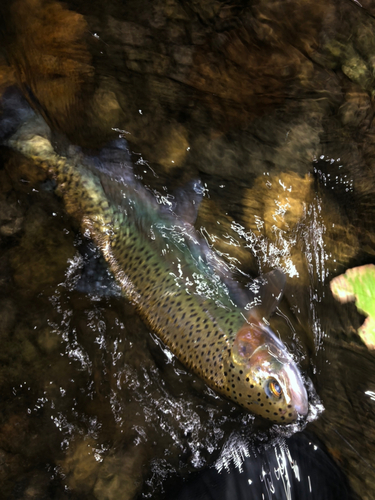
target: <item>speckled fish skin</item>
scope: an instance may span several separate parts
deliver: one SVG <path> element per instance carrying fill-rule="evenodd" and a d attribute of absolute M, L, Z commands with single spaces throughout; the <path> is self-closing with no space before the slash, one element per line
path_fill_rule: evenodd
<path fill-rule="evenodd" d="M 135 180 L 131 168 L 118 162 L 107 168 L 108 163 L 94 160 L 75 153 L 70 157 L 63 157 L 56 154 L 49 140 L 41 135 L 33 135 L 30 125 L 26 130 L 21 129 L 7 142 L 11 147 L 37 162 L 56 179 L 59 194 L 64 198 L 66 210 L 80 220 L 82 233 L 92 238 L 101 250 L 110 268 L 127 297 L 133 302 L 154 331 L 178 358 L 181 362 L 198 375 L 213 389 L 253 413 L 279 423 L 289 423 L 308 413 L 308 398 L 300 372 L 284 345 L 265 324 L 256 312 L 244 317 L 244 310 L 236 305 L 221 274 L 215 270 L 215 256 L 199 237 L 192 226 L 158 204 L 154 196 Z"/>

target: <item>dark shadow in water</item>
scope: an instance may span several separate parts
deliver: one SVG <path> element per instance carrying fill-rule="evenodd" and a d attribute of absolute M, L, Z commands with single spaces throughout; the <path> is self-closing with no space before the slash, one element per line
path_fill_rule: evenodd
<path fill-rule="evenodd" d="M 283 444 L 271 446 L 247 458 L 242 465 L 243 471 L 234 466 L 219 472 L 214 468 L 207 469 L 185 484 L 174 485 L 166 495 L 165 500 L 253 500 L 257 499 L 278 500 L 353 500 L 357 498 L 353 494 L 344 475 L 326 452 L 323 445 L 313 436 L 305 432 L 298 433 L 286 440 Z"/>

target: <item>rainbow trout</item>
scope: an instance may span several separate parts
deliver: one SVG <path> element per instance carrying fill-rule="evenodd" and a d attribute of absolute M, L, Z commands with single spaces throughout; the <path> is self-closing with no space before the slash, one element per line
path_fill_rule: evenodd
<path fill-rule="evenodd" d="M 124 293 L 135 305 L 152 329 L 182 363 L 199 376 L 215 391 L 253 413 L 278 423 L 289 423 L 308 413 L 308 397 L 299 369 L 287 349 L 265 322 L 280 301 L 285 281 L 284 274 L 276 269 L 255 283 L 254 303 L 262 296 L 262 303 L 250 308 L 248 296 L 230 275 L 230 270 L 193 227 L 193 217 L 186 221 L 181 213 L 187 206 L 186 195 L 181 208 L 164 206 L 134 177 L 124 139 L 111 148 L 104 149 L 99 157 L 88 157 L 72 149 L 70 154 L 62 156 L 56 153 L 48 137 L 49 130 L 41 117 L 28 118 L 6 142 L 10 147 L 40 164 L 56 181 L 59 194 L 63 197 L 67 211 L 80 221 L 82 233 L 91 238 L 100 249 L 112 272 Z M 196 182 L 192 189 L 192 207 L 202 195 L 202 186 Z"/>

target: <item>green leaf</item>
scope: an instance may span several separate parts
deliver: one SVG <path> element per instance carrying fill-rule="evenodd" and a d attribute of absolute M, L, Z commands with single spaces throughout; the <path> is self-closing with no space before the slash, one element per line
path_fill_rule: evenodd
<path fill-rule="evenodd" d="M 330 284 L 331 290 L 336 299 L 343 303 L 355 300 L 356 306 L 360 312 L 368 316 L 363 325 L 359 328 L 358 333 L 363 341 L 369 349 L 375 349 L 375 265 L 371 264 L 350 269 L 343 274 L 333 279 Z"/>

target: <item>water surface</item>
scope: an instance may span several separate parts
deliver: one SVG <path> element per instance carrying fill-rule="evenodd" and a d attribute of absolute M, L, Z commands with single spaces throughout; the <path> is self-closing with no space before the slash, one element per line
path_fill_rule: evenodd
<path fill-rule="evenodd" d="M 330 279 L 348 268 L 374 260 L 373 87 L 374 23 L 370 6 L 351 2 L 278 3 L 184 2 L 107 2 L 34 2 L 18 0 L 3 8 L 1 76 L 1 90 L 15 83 L 54 131 L 54 145 L 62 151 L 74 143 L 95 153 L 121 132 L 130 144 L 136 176 L 160 198 L 173 196 L 188 180 L 200 178 L 207 189 L 195 226 L 233 267 L 239 282 L 281 266 L 288 276 L 285 298 L 270 324 L 289 346 L 320 398 L 311 400 L 314 414 L 307 426 L 362 499 L 373 499 L 375 383 L 374 357 L 355 335 L 362 320 L 354 306 L 336 304 L 329 290 Z M 77 222 L 68 217 L 53 185 L 35 165 L 3 146 L 0 176 L 0 262 L 1 358 L 0 471 L 4 498 L 162 498 L 170 483 L 209 467 L 239 469 L 247 457 L 262 466 L 269 460 L 266 449 L 279 450 L 286 437 L 304 427 L 270 428 L 217 396 L 175 360 L 117 290 L 91 242 L 80 234 Z M 291 447 L 289 464 L 306 451 L 305 433 L 296 448 Z M 269 498 L 282 498 L 276 491 Z"/>

